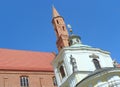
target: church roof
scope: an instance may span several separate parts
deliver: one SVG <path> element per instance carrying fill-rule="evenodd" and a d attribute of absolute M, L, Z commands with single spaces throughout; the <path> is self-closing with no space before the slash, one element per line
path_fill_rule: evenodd
<path fill-rule="evenodd" d="M 16 50 L 4 49 L 0 49 L 0 70 L 26 70 L 30 71 L 28 70 L 33 71 L 53 71 L 53 69 L 51 65 L 51 62 L 55 56 L 53 53 L 44 52 L 40 52 L 26 51 Z"/>

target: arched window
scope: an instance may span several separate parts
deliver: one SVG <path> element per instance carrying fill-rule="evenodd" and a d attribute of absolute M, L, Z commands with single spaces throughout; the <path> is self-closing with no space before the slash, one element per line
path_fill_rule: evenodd
<path fill-rule="evenodd" d="M 93 62 L 96 68 L 97 69 L 101 69 L 101 67 L 98 60 L 97 59 L 93 59 Z"/>
<path fill-rule="evenodd" d="M 65 73 L 63 65 L 61 65 L 59 69 L 62 77 L 63 79 L 65 77 Z"/>

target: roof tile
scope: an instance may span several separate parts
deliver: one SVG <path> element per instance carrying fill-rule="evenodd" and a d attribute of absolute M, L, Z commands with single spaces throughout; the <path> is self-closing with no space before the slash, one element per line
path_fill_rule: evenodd
<path fill-rule="evenodd" d="M 47 71 L 53 71 L 53 69 L 51 65 L 51 63 L 53 59 L 55 56 L 53 53 L 43 52 L 26 51 L 16 50 L 4 49 L 0 49 L 0 69 L 9 70 L 32 70 Z"/>

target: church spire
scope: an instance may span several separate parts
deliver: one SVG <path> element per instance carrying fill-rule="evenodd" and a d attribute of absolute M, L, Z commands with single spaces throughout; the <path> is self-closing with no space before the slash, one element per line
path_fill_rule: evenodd
<path fill-rule="evenodd" d="M 54 7 L 52 8 L 53 10 L 53 16 L 52 23 L 54 27 L 54 28 L 57 38 L 56 44 L 57 46 L 59 52 L 63 47 L 65 47 L 69 46 L 69 40 L 68 42 L 69 37 L 68 32 L 66 26 L 66 25 L 62 16 L 60 16 L 56 9 Z"/>
<path fill-rule="evenodd" d="M 53 14 L 53 18 L 56 17 L 60 16 L 58 12 L 57 11 L 54 6 L 52 6 Z"/>

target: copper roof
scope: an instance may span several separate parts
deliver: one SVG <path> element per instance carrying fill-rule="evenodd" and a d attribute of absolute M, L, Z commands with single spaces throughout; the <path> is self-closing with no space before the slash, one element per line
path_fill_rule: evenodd
<path fill-rule="evenodd" d="M 0 49 L 0 70 L 25 70 L 40 71 L 53 71 L 53 69 L 51 65 L 51 61 L 53 60 L 54 56 L 54 54 L 53 53 L 43 52 L 26 51 L 16 50 L 4 49 Z"/>

